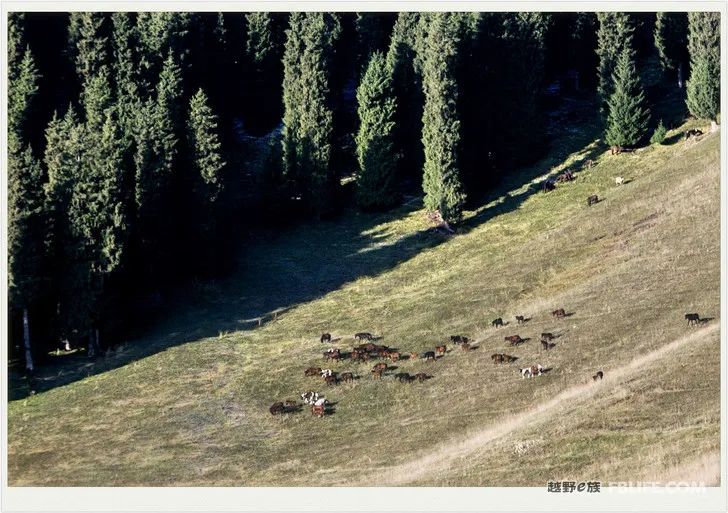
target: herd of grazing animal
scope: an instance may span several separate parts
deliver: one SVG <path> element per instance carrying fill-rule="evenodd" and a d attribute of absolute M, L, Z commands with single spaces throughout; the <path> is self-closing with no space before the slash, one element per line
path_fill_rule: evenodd
<path fill-rule="evenodd" d="M 361 332 L 354 335 L 355 340 L 366 342 L 353 348 L 348 355 L 351 360 L 360 363 L 379 358 L 396 362 L 400 359 L 434 361 L 445 356 L 448 351 L 447 345 L 443 344 L 421 354 L 413 353 L 403 355 L 397 350 L 372 342 L 377 339 L 369 332 Z M 352 372 L 338 373 L 329 368 L 310 367 L 303 372 L 306 377 L 320 377 L 328 386 L 334 386 L 341 382 L 350 383 L 359 378 Z M 311 414 L 316 417 L 323 417 L 329 413 L 332 403 L 313 390 L 300 394 L 303 403 L 311 406 Z M 272 415 L 278 415 L 299 411 L 300 407 L 297 402 L 290 400 L 272 403 L 269 410 Z M 423 382 L 431 379 L 432 375 L 422 372 L 411 374 L 407 372 L 399 372 L 392 377 L 402 383 Z M 541 376 L 551 369 L 545 368 L 539 363 L 518 369 L 523 379 Z M 379 361 L 372 367 L 371 374 L 374 379 L 381 380 L 388 370 L 397 369 L 384 361 Z M 465 351 L 469 351 L 475 348 L 467 336 L 459 335 L 451 335 L 450 342 Z M 502 353 L 495 353 L 490 356 L 494 364 L 509 364 L 517 361 L 519 357 Z M 540 341 L 543 350 L 552 350 L 556 345 L 553 341 L 557 336 L 550 332 L 541 332 Z M 339 361 L 345 357 L 339 348 L 330 348 L 322 354 L 326 361 Z M 687 313 L 684 317 L 689 326 L 696 326 L 710 319 L 701 319 L 698 313 Z M 516 334 L 503 337 L 512 346 L 519 346 L 531 339 Z M 564 319 L 570 315 L 562 307 L 552 311 L 551 315 L 557 319 Z M 491 322 L 491 327 L 500 328 L 507 325 L 500 316 Z M 323 333 L 319 339 L 323 343 L 334 341 L 330 333 Z M 516 315 L 515 320 L 519 325 L 524 324 L 531 319 L 521 315 Z M 600 369 L 592 377 L 593 381 L 603 380 L 604 372 Z"/>

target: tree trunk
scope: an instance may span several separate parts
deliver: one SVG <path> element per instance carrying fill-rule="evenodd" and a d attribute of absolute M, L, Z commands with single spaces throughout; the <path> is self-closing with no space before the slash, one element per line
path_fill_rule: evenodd
<path fill-rule="evenodd" d="M 677 71 L 678 81 L 678 86 L 681 90 L 682 89 L 684 85 L 683 74 L 683 64 L 681 60 L 678 65 Z"/>
<path fill-rule="evenodd" d="M 25 353 L 25 362 L 26 370 L 32 373 L 34 369 L 31 347 L 30 335 L 29 332 L 29 326 L 28 309 L 24 307 L 23 312 L 23 333 Z"/>
<path fill-rule="evenodd" d="M 96 350 L 95 352 L 96 347 L 95 340 L 95 331 L 92 329 L 89 334 L 88 344 L 88 348 L 87 353 L 89 358 L 94 358 L 96 355 Z"/>

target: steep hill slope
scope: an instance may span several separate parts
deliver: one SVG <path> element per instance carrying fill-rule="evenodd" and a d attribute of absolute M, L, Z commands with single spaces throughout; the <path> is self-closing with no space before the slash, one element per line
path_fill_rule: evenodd
<path fill-rule="evenodd" d="M 248 252 L 238 277 L 203 291 L 205 297 L 156 328 L 156 333 L 107 357 L 109 370 L 9 404 L 9 480 L 11 485 L 312 485 L 524 485 L 543 486 L 548 479 L 630 480 L 702 478 L 715 483 L 720 428 L 719 255 L 719 134 L 709 134 L 693 144 L 678 142 L 611 157 L 594 143 L 567 155 L 556 153 L 503 186 L 502 194 L 468 216 L 459 235 L 449 238 L 429 230 L 417 198 L 391 215 L 349 214 L 340 220 L 306 226 L 263 240 Z M 477 340 L 477 349 L 466 353 L 454 348 L 436 362 L 401 360 L 396 370 L 379 382 L 370 376 L 371 365 L 344 361 L 330 365 L 337 371 L 354 371 L 361 379 L 329 388 L 302 373 L 309 366 L 324 366 L 318 335 L 329 330 L 343 350 L 353 347 L 352 333 L 365 330 L 382 336 L 380 343 L 419 354 L 459 333 Z M 326 393 L 336 411 L 320 420 L 306 411 L 275 418 L 268 412 L 270 404 L 312 389 Z M 577 179 L 545 194 L 532 178 L 569 168 L 580 169 L 588 157 L 597 165 L 579 172 Z M 522 379 L 517 368 L 539 362 L 552 370 L 536 379 Z M 404 384 L 392 378 L 394 372 L 433 374 L 427 382 Z M 546 331 L 558 334 L 553 350 L 543 351 L 537 337 Z M 513 354 L 520 359 L 511 365 L 493 365 L 491 353 Z M 708 320 L 699 327 L 687 327 L 683 315 L 695 311 Z M 503 337 L 514 333 L 530 339 L 520 347 L 507 347 Z M 281 314 L 257 328 L 250 321 L 277 308 Z M 572 315 L 557 321 L 549 312 L 562 306 Z M 585 198 L 593 193 L 604 199 L 588 208 Z M 497 316 L 510 324 L 500 329 L 489 325 Z M 515 314 L 531 318 L 524 326 L 515 324 Z M 604 370 L 604 381 L 591 382 L 596 370 Z M 615 176 L 628 178 L 628 184 L 615 186 Z"/>

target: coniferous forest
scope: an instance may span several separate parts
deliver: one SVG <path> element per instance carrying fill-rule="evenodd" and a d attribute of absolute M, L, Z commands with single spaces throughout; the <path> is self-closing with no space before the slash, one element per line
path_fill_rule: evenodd
<path fill-rule="evenodd" d="M 719 123 L 719 13 L 303 13 L 78 12 L 74 13 L 10 13 L 8 21 L 8 185 L 9 355 L 31 373 L 57 347 L 83 348 L 91 358 L 145 330 L 192 281 L 222 278 L 232 271 L 260 231 L 327 221 L 350 209 L 376 213 L 401 205 L 406 195 L 420 196 L 433 221 L 449 231 L 456 230 L 465 209 L 479 205 L 490 189 L 515 169 L 541 158 L 551 142 L 544 121 L 557 96 L 566 93 L 588 100 L 603 125 L 602 140 L 608 146 L 631 149 L 646 145 L 673 122 L 654 114 L 662 90 L 680 95 L 683 114 Z M 646 85 L 644 77 L 650 63 L 658 63 L 660 88 Z"/>

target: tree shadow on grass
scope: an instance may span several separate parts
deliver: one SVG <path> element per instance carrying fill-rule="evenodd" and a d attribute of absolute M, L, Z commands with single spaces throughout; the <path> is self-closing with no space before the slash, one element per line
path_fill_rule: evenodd
<path fill-rule="evenodd" d="M 339 219 L 307 223 L 278 231 L 270 230 L 259 233 L 249 241 L 247 253 L 240 259 L 238 270 L 223 282 L 207 283 L 202 294 L 197 290 L 184 291 L 166 305 L 165 311 L 149 330 L 152 334 L 115 348 L 95 360 L 88 359 L 82 351 L 54 359 L 59 363 L 51 363 L 38 368 L 31 384 L 18 369 L 10 368 L 10 400 L 20 399 L 32 392 L 41 392 L 119 367 L 174 346 L 207 338 L 223 338 L 228 334 L 250 331 L 282 317 L 291 309 L 324 296 L 362 277 L 372 277 L 388 271 L 425 250 L 447 242 L 451 237 L 429 227 L 398 238 L 388 238 L 386 223 L 408 217 L 423 208 L 420 198 L 387 213 L 371 214 L 349 211 L 342 214 Z M 596 125 L 588 125 L 581 131 L 571 131 L 557 139 L 551 151 L 538 163 L 512 173 L 483 198 L 482 207 L 459 227 L 461 234 L 472 230 L 496 216 L 515 210 L 532 195 L 541 190 L 536 178 L 547 175 L 568 158 L 575 157 L 573 170 L 578 174 L 584 162 L 603 152 L 603 148 L 595 139 Z M 323 331 L 336 331 L 336 326 L 310 326 L 312 339 L 317 341 Z"/>

